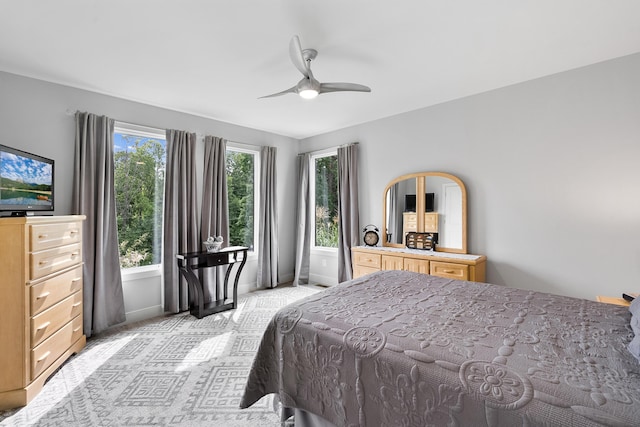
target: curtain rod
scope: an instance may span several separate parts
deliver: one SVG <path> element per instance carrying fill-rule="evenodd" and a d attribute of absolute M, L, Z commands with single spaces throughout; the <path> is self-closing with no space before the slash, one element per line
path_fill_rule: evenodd
<path fill-rule="evenodd" d="M 144 127 L 152 129 L 159 129 L 166 130 L 166 128 L 160 128 L 143 124 L 132 123 L 122 120 L 116 118 L 110 117 L 116 121 L 134 127 Z M 263 147 L 260 145 L 255 145 L 242 142 L 234 141 L 226 138 L 222 138 L 233 145 L 238 145 L 243 146 L 243 144 L 246 148 L 255 147 Z M 79 112 L 82 112 L 79 110 L 66 109 L 65 115 L 73 117 Z M 203 140 L 206 134 L 196 132 L 196 138 Z M 353 143 L 345 144 L 334 148 L 339 148 L 354 144 L 358 144 L 358 141 Z M 298 153 L 301 154 L 307 154 L 305 153 Z M 310 154 L 315 152 L 309 152 Z"/>
<path fill-rule="evenodd" d="M 122 124 L 130 126 L 135 127 L 149 128 L 151 130 L 155 130 L 160 129 L 166 132 L 167 128 L 160 128 L 155 126 L 151 126 L 144 124 L 133 123 L 115 118 L 109 117 Z M 68 116 L 74 117 L 77 113 L 83 111 L 77 110 L 68 109 L 64 112 Z M 232 141 L 226 138 L 225 139 L 229 142 L 233 144 L 237 144 L 255 147 L 260 147 L 249 144 Z M 196 138 L 199 139 L 204 140 L 204 137 L 208 135 L 196 132 Z"/>
<path fill-rule="evenodd" d="M 166 130 L 166 128 L 160 128 L 156 126 L 151 126 L 144 124 L 137 123 L 133 123 L 115 118 L 110 116 L 107 116 L 115 121 L 128 126 L 137 127 L 147 128 L 151 130 L 158 130 L 156 129 Z M 89 113 L 85 111 L 76 110 L 68 109 L 64 112 L 68 116 L 75 116 L 77 112 L 84 113 Z M 199 133 L 195 135 L 200 136 Z M 89 114 L 95 114 L 94 112 Z M 100 115 L 99 113 L 95 115 Z M 107 115 L 102 115 L 105 116 Z"/>
<path fill-rule="evenodd" d="M 298 155 L 315 154 L 320 153 L 324 151 L 330 151 L 334 149 L 342 148 L 353 145 L 359 145 L 359 142 L 351 142 L 353 143 L 348 143 L 337 146 L 331 147 L 329 147 L 322 149 L 306 152 L 298 153 Z"/>

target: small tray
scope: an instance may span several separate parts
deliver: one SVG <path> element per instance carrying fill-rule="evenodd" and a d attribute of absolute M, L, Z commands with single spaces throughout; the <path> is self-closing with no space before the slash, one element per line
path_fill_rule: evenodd
<path fill-rule="evenodd" d="M 412 249 L 431 250 L 435 250 L 437 241 L 437 233 L 430 233 L 412 232 L 408 232 L 405 237 L 405 243 L 407 248 Z"/>

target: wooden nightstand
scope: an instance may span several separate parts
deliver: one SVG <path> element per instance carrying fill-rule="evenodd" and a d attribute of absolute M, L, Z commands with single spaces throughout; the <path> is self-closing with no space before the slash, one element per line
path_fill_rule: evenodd
<path fill-rule="evenodd" d="M 627 301 L 622 298 L 611 297 L 607 296 L 602 296 L 598 295 L 595 299 L 599 302 L 618 305 L 623 306 L 629 306 L 630 302 Z"/>

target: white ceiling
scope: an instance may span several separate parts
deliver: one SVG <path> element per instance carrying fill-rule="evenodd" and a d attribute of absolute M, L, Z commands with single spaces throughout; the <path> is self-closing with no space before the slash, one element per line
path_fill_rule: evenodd
<path fill-rule="evenodd" d="M 301 139 L 322 133 L 629 54 L 640 52 L 640 0 L 399 0 L 389 1 L 355 0 L 55 0 L 0 1 L 0 70 L 98 92 Z M 295 85 L 302 77 L 290 61 L 287 47 L 292 36 L 298 34 L 303 48 L 315 48 L 320 52 L 311 67 L 320 82 L 356 82 L 373 88 L 371 93 L 345 92 L 324 94 L 309 102 L 291 93 L 277 98 L 257 99 Z"/>

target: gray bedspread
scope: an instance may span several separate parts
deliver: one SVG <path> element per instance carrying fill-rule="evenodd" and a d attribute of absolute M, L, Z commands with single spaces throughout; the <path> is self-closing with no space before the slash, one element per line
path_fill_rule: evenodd
<path fill-rule="evenodd" d="M 480 283 L 458 281 L 403 271 L 383 271 L 341 284 L 281 309 L 274 317 L 265 332 L 251 370 L 241 403 L 243 409 L 267 394 L 276 392 L 284 406 L 303 409 L 323 417 L 338 426 L 619 426 L 640 425 L 640 364 L 625 348 L 634 336 L 629 325 L 630 314 L 626 308 L 597 302 Z"/>

